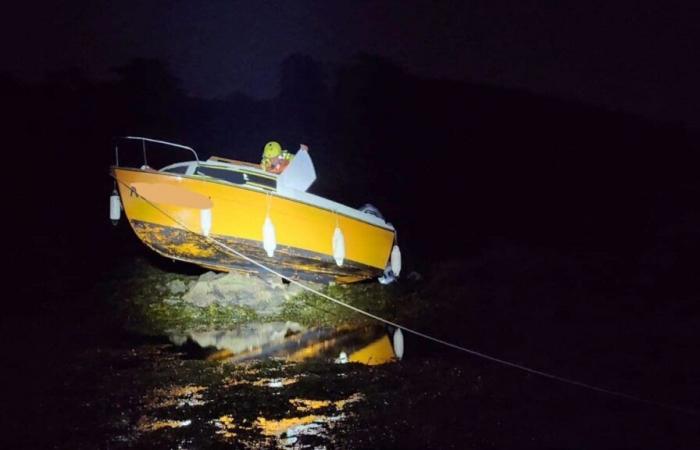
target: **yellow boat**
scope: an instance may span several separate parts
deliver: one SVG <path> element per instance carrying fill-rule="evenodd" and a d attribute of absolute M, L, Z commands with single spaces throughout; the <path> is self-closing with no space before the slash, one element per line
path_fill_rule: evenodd
<path fill-rule="evenodd" d="M 313 164 L 304 145 L 284 171 L 279 175 L 267 172 L 257 164 L 216 157 L 201 162 L 193 149 L 178 144 L 140 137 L 129 136 L 122 139 L 141 141 L 145 163 L 140 167 L 123 167 L 119 165 L 119 148 L 115 147 L 115 165 L 110 169 L 118 190 L 112 196 L 110 214 L 113 221 L 118 220 L 122 208 L 138 238 L 153 250 L 164 256 L 221 271 L 261 272 L 259 267 L 227 250 L 217 242 L 234 249 L 287 277 L 302 280 L 346 283 L 376 277 L 383 283 L 392 281 L 400 272 L 400 251 L 395 244 L 396 234 L 394 227 L 383 219 L 376 209 L 368 205 L 358 210 L 307 192 L 316 177 Z M 194 155 L 194 160 L 176 163 L 155 170 L 146 165 L 146 145 L 156 144 L 188 150 Z"/>

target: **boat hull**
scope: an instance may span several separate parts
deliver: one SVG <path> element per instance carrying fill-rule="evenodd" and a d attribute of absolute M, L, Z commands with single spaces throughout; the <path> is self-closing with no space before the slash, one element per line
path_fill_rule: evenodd
<path fill-rule="evenodd" d="M 223 271 L 262 272 L 258 266 L 213 243 L 210 237 L 290 278 L 320 282 L 353 282 L 381 275 L 389 258 L 394 239 L 394 231 L 325 209 L 273 194 L 216 181 L 136 169 L 113 168 L 125 212 L 134 231 L 142 242 L 163 256 Z M 263 223 L 268 215 L 275 226 L 277 247 L 272 257 L 268 256 L 263 247 Z M 341 267 L 337 265 L 333 256 L 332 240 L 336 225 L 341 229 L 345 238 L 346 256 Z M 209 210 L 210 223 L 205 233 L 201 220 L 202 210 Z"/>

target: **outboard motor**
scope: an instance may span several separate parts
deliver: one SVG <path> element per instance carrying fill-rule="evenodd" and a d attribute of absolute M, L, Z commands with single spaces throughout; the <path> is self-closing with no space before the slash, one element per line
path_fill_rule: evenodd
<path fill-rule="evenodd" d="M 376 207 L 370 204 L 366 204 L 361 207 L 358 210 L 362 212 L 367 214 L 372 215 L 381 219 L 384 220 L 384 217 Z"/>
<path fill-rule="evenodd" d="M 394 282 L 399 276 L 402 265 L 401 253 L 399 247 L 395 244 L 392 249 L 389 263 L 385 269 L 384 275 L 378 278 L 379 283 L 386 285 Z M 357 209 L 360 211 L 376 217 L 382 220 L 385 220 L 380 211 L 374 206 L 368 203 Z"/>
<path fill-rule="evenodd" d="M 380 283 L 385 285 L 393 282 L 399 277 L 402 267 L 402 259 L 401 252 L 399 246 L 395 244 L 392 249 L 389 262 L 384 272 L 384 276 L 377 278 Z"/>

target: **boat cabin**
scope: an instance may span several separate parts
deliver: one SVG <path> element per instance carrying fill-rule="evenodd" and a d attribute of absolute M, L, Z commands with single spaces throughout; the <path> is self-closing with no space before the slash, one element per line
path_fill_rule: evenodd
<path fill-rule="evenodd" d="M 258 164 L 214 156 L 205 161 L 200 161 L 196 152 L 190 147 L 174 143 L 136 136 L 126 136 L 121 139 L 141 141 L 144 154 L 142 170 L 154 171 L 147 165 L 146 152 L 146 142 L 184 149 L 192 153 L 195 159 L 167 165 L 156 172 L 201 178 L 271 193 L 277 196 L 294 200 L 339 214 L 358 219 L 394 231 L 393 226 L 384 220 L 375 208 L 362 207 L 358 210 L 308 192 L 309 188 L 316 179 L 315 169 L 306 147 L 302 145 L 290 163 L 282 173 L 278 174 L 267 172 Z M 115 167 L 119 167 L 119 148 L 115 145 Z"/>

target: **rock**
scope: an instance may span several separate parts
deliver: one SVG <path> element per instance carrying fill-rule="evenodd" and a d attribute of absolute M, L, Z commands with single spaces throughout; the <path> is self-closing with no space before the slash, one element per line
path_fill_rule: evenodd
<path fill-rule="evenodd" d="M 227 274 L 221 273 L 223 274 L 218 274 L 214 272 L 210 271 L 203 273 L 199 278 L 199 281 L 202 282 L 212 281 L 217 279 L 218 278 L 225 276 Z"/>
<path fill-rule="evenodd" d="M 171 294 L 181 294 L 187 291 L 187 287 L 185 283 L 181 280 L 177 279 L 175 279 L 165 284 Z"/>
<path fill-rule="evenodd" d="M 293 284 L 286 285 L 285 299 L 290 299 L 301 293 L 306 292 L 304 289 L 297 285 Z M 305 283 L 316 290 L 320 289 L 321 287 L 320 285 L 311 283 Z"/>
<path fill-rule="evenodd" d="M 263 277 L 264 280 L 270 287 L 278 289 L 285 289 L 286 285 L 280 277 L 273 275 L 268 275 Z"/>
<path fill-rule="evenodd" d="M 285 299 L 291 298 L 290 294 L 296 294 L 300 292 L 301 288 L 284 285 L 281 281 L 265 280 L 256 276 L 234 272 L 221 274 L 216 274 L 212 272 L 206 272 L 195 282 L 183 296 L 184 301 L 200 307 L 205 307 L 215 304 L 226 306 L 241 306 L 250 307 L 260 315 L 269 315 L 279 312 Z"/>
<path fill-rule="evenodd" d="M 169 338 L 173 344 L 180 346 L 182 345 L 187 341 L 188 337 L 188 336 L 176 333 L 171 333 L 173 334 L 169 334 Z"/>

